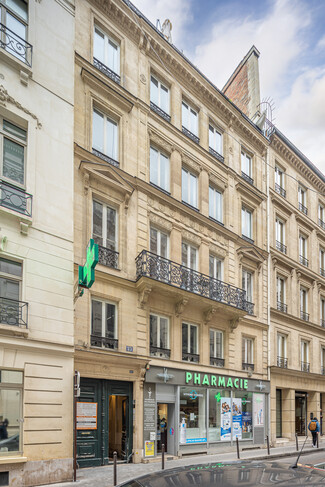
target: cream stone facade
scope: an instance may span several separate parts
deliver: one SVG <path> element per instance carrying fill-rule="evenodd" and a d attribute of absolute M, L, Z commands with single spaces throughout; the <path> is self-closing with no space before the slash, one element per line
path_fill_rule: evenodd
<path fill-rule="evenodd" d="M 0 299 L 0 485 L 29 486 L 72 479 L 73 435 L 72 437 L 74 353 L 73 326 L 73 121 L 74 88 L 73 77 L 74 9 L 73 2 L 64 0 L 47 2 L 1 2 L 2 19 L 0 49 Z"/>

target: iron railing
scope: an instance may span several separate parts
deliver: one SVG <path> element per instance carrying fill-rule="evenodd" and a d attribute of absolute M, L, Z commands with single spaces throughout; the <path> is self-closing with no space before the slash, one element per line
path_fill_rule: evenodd
<path fill-rule="evenodd" d="M 182 360 L 185 361 L 190 362 L 199 363 L 200 357 L 200 355 L 191 353 L 183 352 L 182 353 Z"/>
<path fill-rule="evenodd" d="M 283 197 L 286 198 L 286 190 L 278 184 L 276 182 L 275 184 L 275 192 L 279 194 Z"/>
<path fill-rule="evenodd" d="M 325 375 L 325 366 L 322 366 L 321 369 L 321 374 L 324 375 Z"/>
<path fill-rule="evenodd" d="M 4 24 L 0 23 L 0 47 L 12 54 L 20 60 L 30 67 L 32 66 L 32 45 L 12 31 L 12 30 L 5 26 Z"/>
<path fill-rule="evenodd" d="M 287 306 L 286 304 L 281 302 L 282 301 L 277 301 L 277 310 L 282 312 L 287 313 Z"/>
<path fill-rule="evenodd" d="M 325 319 L 321 319 L 321 326 L 325 328 Z"/>
<path fill-rule="evenodd" d="M 118 347 L 118 340 L 101 336 L 91 334 L 91 346 L 104 348 L 113 349 L 117 349 Z"/>
<path fill-rule="evenodd" d="M 281 252 L 285 254 L 287 253 L 287 249 L 286 245 L 285 245 L 279 241 L 277 239 L 276 241 L 276 249 Z"/>
<path fill-rule="evenodd" d="M 171 120 L 171 116 L 168 114 L 158 106 L 154 103 L 151 100 L 150 102 L 150 108 L 167 121 L 170 122 Z"/>
<path fill-rule="evenodd" d="M 119 252 L 114 251 L 105 247 L 101 245 L 98 245 L 98 261 L 99 263 L 108 267 L 116 269 L 118 268 L 118 264 Z"/>
<path fill-rule="evenodd" d="M 209 153 L 211 154 L 217 159 L 221 162 L 224 163 L 224 157 L 216 151 L 213 148 L 209 147 Z"/>
<path fill-rule="evenodd" d="M 277 367 L 282 368 L 288 368 L 288 359 L 283 357 L 278 356 L 277 359 Z"/>
<path fill-rule="evenodd" d="M 306 362 L 301 362 L 301 371 L 306 372 L 310 372 L 310 363 Z"/>
<path fill-rule="evenodd" d="M 305 321 L 309 321 L 309 313 L 307 313 L 301 310 L 300 313 L 300 318 Z"/>
<path fill-rule="evenodd" d="M 97 59 L 95 58 L 93 58 L 93 62 L 94 66 L 98 69 L 108 77 L 117 83 L 120 84 L 120 77 L 118 74 L 113 71 L 107 66 Z"/>
<path fill-rule="evenodd" d="M 119 167 L 119 162 L 114 159 L 109 157 L 96 149 L 92 148 L 92 153 L 98 157 L 102 159 L 106 162 L 116 167 Z"/>
<path fill-rule="evenodd" d="M 32 216 L 32 195 L 23 191 L 22 189 L 14 187 L 4 182 L 0 182 L 0 206 L 10 209 L 30 217 Z"/>
<path fill-rule="evenodd" d="M 320 273 L 324 278 L 325 276 L 325 269 L 321 268 L 320 269 Z"/>
<path fill-rule="evenodd" d="M 241 174 L 242 178 L 250 184 L 253 185 L 254 183 L 254 182 L 253 178 L 252 178 L 244 172 L 242 170 Z"/>
<path fill-rule="evenodd" d="M 0 297 L 0 323 L 12 326 L 15 326 L 27 328 L 28 326 L 28 303 L 16 300 Z"/>
<path fill-rule="evenodd" d="M 182 126 L 182 131 L 185 135 L 198 144 L 200 140 L 199 137 L 194 134 L 186 128 L 187 127 Z"/>
<path fill-rule="evenodd" d="M 300 254 L 299 259 L 300 264 L 304 265 L 304 266 L 308 267 L 309 263 L 308 259 L 301 255 Z"/>
<path fill-rule="evenodd" d="M 242 365 L 242 370 L 250 371 L 254 371 L 254 364 L 243 362 Z"/>
<path fill-rule="evenodd" d="M 136 279 L 143 277 L 147 277 L 202 296 L 210 299 L 242 310 L 252 314 L 254 307 L 254 303 L 249 303 L 246 299 L 246 291 L 208 276 L 184 266 L 176 263 L 146 250 L 142 250 L 136 259 Z"/>
<path fill-rule="evenodd" d="M 251 244 L 254 244 L 254 240 L 244 234 L 242 234 L 242 238 Z"/>
<path fill-rule="evenodd" d="M 321 219 L 319 217 L 318 221 L 318 225 L 325 230 L 325 222 Z"/>
<path fill-rule="evenodd" d="M 155 357 L 164 358 L 170 359 L 171 350 L 169 349 L 167 349 L 150 345 L 150 355 Z"/>
<path fill-rule="evenodd" d="M 298 207 L 300 211 L 306 215 L 308 214 L 308 210 L 307 207 L 306 207 L 301 203 L 299 201 Z"/>
<path fill-rule="evenodd" d="M 223 359 L 225 358 L 219 358 L 210 356 L 210 365 L 218 367 L 224 367 L 225 360 Z"/>

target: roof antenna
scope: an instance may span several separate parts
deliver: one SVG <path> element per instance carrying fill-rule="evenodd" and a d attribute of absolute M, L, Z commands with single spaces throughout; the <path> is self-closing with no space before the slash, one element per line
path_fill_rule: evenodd
<path fill-rule="evenodd" d="M 298 462 L 304 447 L 307 439 L 308 438 L 308 434 L 307 433 L 305 440 L 301 449 L 295 463 L 290 467 L 293 468 L 297 468 L 298 466 Z"/>

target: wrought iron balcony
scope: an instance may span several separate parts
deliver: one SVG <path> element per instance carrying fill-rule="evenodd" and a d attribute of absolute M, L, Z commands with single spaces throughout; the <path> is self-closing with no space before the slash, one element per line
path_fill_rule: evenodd
<path fill-rule="evenodd" d="M 104 154 L 96 149 L 92 148 L 92 153 L 98 157 L 102 159 L 106 162 L 116 167 L 119 167 L 119 162 L 115 160 Z"/>
<path fill-rule="evenodd" d="M 325 222 L 321 219 L 319 217 L 318 222 L 318 224 L 321 228 L 325 230 Z"/>
<path fill-rule="evenodd" d="M 242 178 L 250 184 L 253 185 L 254 183 L 254 182 L 253 178 L 252 178 L 244 172 L 242 170 L 241 174 Z"/>
<path fill-rule="evenodd" d="M 96 335 L 91 335 L 91 346 L 103 348 L 112 349 L 117 349 L 118 347 L 118 340 L 116 339 L 109 338 Z"/>
<path fill-rule="evenodd" d="M 325 375 L 325 366 L 322 366 L 321 369 L 321 374 L 324 375 Z"/>
<path fill-rule="evenodd" d="M 182 131 L 185 135 L 198 144 L 200 140 L 199 137 L 194 134 L 186 128 L 187 127 L 182 126 Z"/>
<path fill-rule="evenodd" d="M 254 315 L 254 303 L 247 301 L 246 302 L 246 309 L 248 314 L 250 315 Z"/>
<path fill-rule="evenodd" d="M 28 303 L 11 299 L 0 297 L 0 323 L 2 324 L 26 328 L 28 327 Z"/>
<path fill-rule="evenodd" d="M 288 359 L 283 357 L 278 356 L 277 359 L 277 367 L 282 368 L 286 368 L 284 369 L 288 368 Z"/>
<path fill-rule="evenodd" d="M 118 262 L 119 252 L 114 251 L 105 247 L 101 245 L 98 245 L 98 262 L 103 265 L 116 269 L 118 268 Z"/>
<path fill-rule="evenodd" d="M 224 358 L 211 357 L 210 355 L 210 365 L 218 367 L 224 367 L 224 366 L 225 361 Z"/>
<path fill-rule="evenodd" d="M 4 24 L 0 23 L 0 47 L 4 49 L 23 62 L 30 67 L 32 66 L 32 45 L 12 31 L 12 30 L 5 26 Z"/>
<path fill-rule="evenodd" d="M 254 371 L 254 364 L 243 362 L 242 365 L 242 370 L 250 371 Z"/>
<path fill-rule="evenodd" d="M 325 319 L 321 319 L 321 326 L 325 328 Z"/>
<path fill-rule="evenodd" d="M 276 241 L 276 249 L 281 252 L 285 254 L 287 254 L 287 249 L 286 245 L 285 245 L 279 241 L 277 239 Z"/>
<path fill-rule="evenodd" d="M 120 76 L 96 58 L 93 58 L 93 62 L 94 66 L 102 72 L 108 77 L 110 78 L 117 83 L 120 84 Z"/>
<path fill-rule="evenodd" d="M 169 260 L 151 252 L 144 250 L 136 257 L 136 278 L 147 277 L 202 296 L 210 299 L 242 310 L 250 313 L 254 307 L 253 303 L 248 303 L 246 299 L 246 292 L 243 290 L 198 272 Z"/>
<path fill-rule="evenodd" d="M 277 310 L 282 312 L 287 313 L 287 305 L 281 302 L 282 301 L 277 301 Z"/>
<path fill-rule="evenodd" d="M 310 372 L 310 363 L 305 362 L 301 362 L 301 371 L 306 372 Z"/>
<path fill-rule="evenodd" d="M 309 313 L 307 313 L 301 310 L 300 313 L 300 318 L 305 321 L 309 321 Z"/>
<path fill-rule="evenodd" d="M 209 147 L 209 153 L 212 155 L 221 162 L 224 163 L 224 157 L 216 151 L 213 148 Z"/>
<path fill-rule="evenodd" d="M 200 357 L 198 354 L 194 354 L 190 353 L 182 352 L 182 360 L 185 361 L 190 362 L 199 363 Z"/>
<path fill-rule="evenodd" d="M 320 269 L 320 273 L 324 278 L 325 276 L 325 269 L 321 268 Z"/>
<path fill-rule="evenodd" d="M 171 350 L 169 349 L 162 348 L 151 345 L 150 346 L 150 355 L 155 357 L 162 358 L 170 359 Z"/>
<path fill-rule="evenodd" d="M 308 259 L 307 260 L 304 256 L 300 255 L 299 258 L 300 265 L 301 264 L 305 266 L 308 267 L 309 264 Z"/>
<path fill-rule="evenodd" d="M 150 108 L 167 121 L 170 122 L 171 120 L 171 116 L 168 114 L 158 106 L 154 103 L 151 100 L 150 102 Z"/>
<path fill-rule="evenodd" d="M 32 217 L 32 195 L 23 191 L 23 190 L 10 185 L 4 182 L 0 182 L 0 206 L 10 209 L 27 216 Z"/>
<path fill-rule="evenodd" d="M 286 190 L 278 184 L 276 182 L 275 184 L 275 192 L 279 194 L 283 197 L 286 198 Z"/>
<path fill-rule="evenodd" d="M 299 210 L 306 215 L 308 214 L 308 210 L 307 207 L 306 207 L 301 203 L 299 201 L 298 206 Z"/>

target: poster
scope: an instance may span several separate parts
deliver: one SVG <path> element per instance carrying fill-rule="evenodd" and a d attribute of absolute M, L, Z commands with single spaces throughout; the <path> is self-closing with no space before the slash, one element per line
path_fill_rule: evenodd
<path fill-rule="evenodd" d="M 181 444 L 185 444 L 186 442 L 186 422 L 184 417 L 180 425 L 180 442 Z"/>
<path fill-rule="evenodd" d="M 233 398 L 232 407 L 233 419 L 232 417 L 233 423 L 233 439 L 239 438 L 237 439 L 241 440 L 242 438 L 242 399 L 240 398 Z"/>
<path fill-rule="evenodd" d="M 264 394 L 253 393 L 253 410 L 254 426 L 263 426 L 264 424 Z"/>
<path fill-rule="evenodd" d="M 231 399 L 222 397 L 221 400 L 221 440 L 224 441 L 230 441 L 231 439 Z"/>
<path fill-rule="evenodd" d="M 97 429 L 97 403 L 85 402 L 77 402 L 77 412 L 76 416 L 77 430 L 88 430 L 93 429 L 91 430 Z"/>
<path fill-rule="evenodd" d="M 155 442 L 153 441 L 145 441 L 145 456 L 148 457 L 154 456 L 155 452 Z"/>
<path fill-rule="evenodd" d="M 252 417 L 251 412 L 243 412 L 242 415 L 242 432 L 246 434 L 247 433 L 251 433 L 252 431 Z"/>

